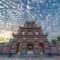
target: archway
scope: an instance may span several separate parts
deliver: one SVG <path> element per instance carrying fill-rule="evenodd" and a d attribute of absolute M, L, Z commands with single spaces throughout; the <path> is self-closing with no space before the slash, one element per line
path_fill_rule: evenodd
<path fill-rule="evenodd" d="M 16 48 L 16 53 L 20 52 L 20 43 L 17 43 Z"/>
<path fill-rule="evenodd" d="M 43 54 L 44 52 L 44 47 L 43 43 L 39 43 L 40 50 L 40 54 Z"/>
<path fill-rule="evenodd" d="M 33 54 L 33 43 L 32 42 L 28 42 L 27 45 L 27 54 Z"/>

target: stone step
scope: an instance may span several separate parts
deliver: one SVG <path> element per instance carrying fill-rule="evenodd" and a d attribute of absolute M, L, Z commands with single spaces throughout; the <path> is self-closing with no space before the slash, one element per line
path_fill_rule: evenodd
<path fill-rule="evenodd" d="M 13 57 L 20 58 L 45 58 L 45 57 L 49 58 L 50 56 L 46 54 L 40 55 L 42 54 L 20 54 L 18 55 L 18 54 Z"/>

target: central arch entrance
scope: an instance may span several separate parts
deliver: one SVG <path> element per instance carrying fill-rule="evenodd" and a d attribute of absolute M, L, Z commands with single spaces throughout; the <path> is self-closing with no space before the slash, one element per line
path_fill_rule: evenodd
<path fill-rule="evenodd" d="M 27 54 L 33 54 L 33 43 L 32 42 L 28 42 L 27 45 Z"/>
<path fill-rule="evenodd" d="M 39 43 L 40 50 L 40 54 L 44 54 L 44 47 L 43 43 Z"/>

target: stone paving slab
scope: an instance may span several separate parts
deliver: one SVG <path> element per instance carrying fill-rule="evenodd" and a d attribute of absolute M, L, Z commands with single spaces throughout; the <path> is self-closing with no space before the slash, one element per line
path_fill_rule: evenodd
<path fill-rule="evenodd" d="M 60 55 L 59 57 L 47 58 L 6 58 L 0 57 L 0 60 L 60 60 Z"/>

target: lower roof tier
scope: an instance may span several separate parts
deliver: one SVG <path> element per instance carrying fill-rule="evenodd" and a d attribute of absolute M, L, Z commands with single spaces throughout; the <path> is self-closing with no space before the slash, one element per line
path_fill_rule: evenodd
<path fill-rule="evenodd" d="M 13 35 L 14 38 L 47 38 L 47 35 Z"/>

